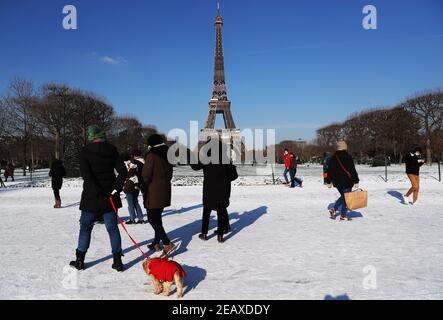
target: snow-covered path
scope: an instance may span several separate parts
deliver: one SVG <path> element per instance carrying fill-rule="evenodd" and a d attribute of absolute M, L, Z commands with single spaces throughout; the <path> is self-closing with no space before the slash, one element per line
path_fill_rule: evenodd
<path fill-rule="evenodd" d="M 361 186 L 369 191 L 369 207 L 355 214 L 352 222 L 331 221 L 328 217 L 327 206 L 337 198 L 337 192 L 322 186 L 320 168 L 299 168 L 305 180 L 303 189 L 290 189 L 280 185 L 233 186 L 230 211 L 232 231 L 224 244 L 218 244 L 215 237 L 204 243 L 198 239 L 201 215 L 201 186 L 173 186 L 173 206 L 165 212 L 164 225 L 172 240 L 180 245 L 173 258 L 182 264 L 187 272 L 185 299 L 321 299 L 340 296 L 352 299 L 416 299 L 443 298 L 443 220 L 442 207 L 443 185 L 434 179 L 434 172 L 423 174 L 421 205 L 413 207 L 403 205 L 397 197 L 409 186 L 400 168 L 391 173 L 388 183 L 383 182 L 374 169 L 361 168 Z M 63 209 L 53 210 L 52 191 L 46 183 L 35 188 L 12 188 L 0 191 L 0 213 L 2 220 L 0 236 L 0 299 L 166 299 L 152 295 L 152 286 L 142 270 L 140 254 L 121 229 L 127 271 L 118 273 L 111 269 L 110 245 L 104 225 L 95 226 L 90 250 L 87 254 L 87 270 L 78 273 L 65 266 L 74 256 L 78 232 L 78 203 L 81 190 L 78 180 L 66 182 L 62 191 Z M 154 234 L 147 224 L 127 227 L 145 249 Z M 124 217 L 128 217 L 125 207 L 120 213 Z M 213 212 L 212 229 L 217 224 Z"/>

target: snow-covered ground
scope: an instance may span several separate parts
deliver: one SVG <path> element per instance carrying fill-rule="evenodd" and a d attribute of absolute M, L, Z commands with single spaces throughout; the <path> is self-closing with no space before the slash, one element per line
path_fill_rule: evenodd
<path fill-rule="evenodd" d="M 402 167 L 389 167 L 388 183 L 383 181 L 384 168 L 359 167 L 361 186 L 369 191 L 369 207 L 351 214 L 355 218 L 350 222 L 333 221 L 328 218 L 327 206 L 337 198 L 337 192 L 323 187 L 320 166 L 300 167 L 299 174 L 304 180 L 304 188 L 290 189 L 279 184 L 281 177 L 281 167 L 275 168 L 277 184 L 273 185 L 271 168 L 240 168 L 240 179 L 235 183 L 229 208 L 232 230 L 224 244 L 219 244 L 213 236 L 207 243 L 198 239 L 201 220 L 201 176 L 185 168 L 176 168 L 173 191 L 173 205 L 164 214 L 164 224 L 170 238 L 180 246 L 172 258 L 184 266 L 187 273 L 185 299 L 322 299 L 334 297 L 356 299 L 443 299 L 443 219 L 442 208 L 443 184 L 438 182 L 437 166 L 423 168 L 420 205 L 413 207 L 402 204 L 399 197 L 409 186 Z M 107 232 L 102 224 L 95 226 L 90 250 L 87 254 L 87 270 L 78 273 L 66 266 L 74 256 L 78 233 L 79 203 L 81 179 L 66 180 L 61 192 L 64 208 L 59 210 L 52 209 L 53 197 L 45 170 L 36 173 L 34 183 L 20 177 L 6 189 L 0 189 L 1 226 L 0 233 L 0 299 L 167 299 L 152 294 L 152 287 L 141 266 L 142 257 L 121 229 L 127 271 L 118 273 L 111 269 L 112 260 Z M 129 231 L 145 247 L 152 240 L 153 232 L 150 225 L 128 226 Z M 124 207 L 119 214 L 127 219 L 127 211 Z M 216 226 L 215 213 L 211 222 L 212 229 Z"/>

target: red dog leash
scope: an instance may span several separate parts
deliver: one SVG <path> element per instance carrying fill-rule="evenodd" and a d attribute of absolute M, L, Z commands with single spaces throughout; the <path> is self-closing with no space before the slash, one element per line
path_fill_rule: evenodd
<path fill-rule="evenodd" d="M 143 255 L 145 258 L 149 259 L 149 256 L 141 249 L 139 245 L 133 238 L 129 233 L 126 228 L 123 222 L 123 221 L 118 214 L 118 212 L 113 200 L 112 195 L 109 199 L 109 200 L 114 211 L 117 216 L 118 220 L 119 220 L 120 224 L 128 236 L 134 244 Z"/>

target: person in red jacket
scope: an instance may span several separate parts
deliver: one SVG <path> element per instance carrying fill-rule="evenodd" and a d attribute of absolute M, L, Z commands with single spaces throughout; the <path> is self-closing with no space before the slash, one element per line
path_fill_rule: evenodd
<path fill-rule="evenodd" d="M 285 167 L 283 174 L 285 181 L 284 185 L 285 184 L 289 184 L 288 173 L 290 172 L 291 156 L 288 149 L 286 149 L 284 150 L 283 159 Z"/>

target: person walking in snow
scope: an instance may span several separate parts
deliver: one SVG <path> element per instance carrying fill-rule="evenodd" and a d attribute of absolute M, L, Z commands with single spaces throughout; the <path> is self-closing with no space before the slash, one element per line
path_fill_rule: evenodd
<path fill-rule="evenodd" d="M 405 157 L 406 173 L 411 183 L 411 187 L 408 191 L 404 196 L 404 200 L 405 204 L 409 204 L 409 196 L 413 193 L 413 200 L 412 205 L 416 205 L 418 201 L 420 185 L 420 179 L 419 174 L 421 166 L 426 162 L 422 157 L 422 150 L 420 147 L 416 147 L 413 151 L 409 152 Z"/>
<path fill-rule="evenodd" d="M 284 180 L 285 178 L 285 183 L 283 184 L 289 184 L 288 176 L 287 176 L 290 171 L 290 167 L 291 157 L 288 149 L 286 148 L 284 151 L 283 157 L 284 167 L 285 168 L 283 174 Z"/>
<path fill-rule="evenodd" d="M 203 182 L 203 209 L 201 233 L 199 235 L 199 239 L 206 241 L 209 227 L 209 222 L 211 213 L 214 209 L 217 213 L 217 229 L 216 231 L 218 243 L 224 243 L 224 235 L 230 231 L 229 218 L 227 209 L 230 205 L 231 187 L 231 182 L 237 179 L 238 175 L 235 167 L 227 156 L 230 151 L 230 146 L 216 139 L 206 142 L 206 146 L 210 143 L 213 148 L 218 146 L 218 159 L 212 159 L 208 164 L 204 164 L 200 161 L 197 163 L 191 163 L 191 168 L 196 171 L 203 170 L 204 179 Z M 211 154 L 213 150 L 209 149 L 207 153 L 208 158 L 211 158 Z"/>
<path fill-rule="evenodd" d="M 5 180 L 5 182 L 7 182 L 9 177 L 11 177 L 13 182 L 15 181 L 14 177 L 14 173 L 15 169 L 13 164 L 12 163 L 8 163 L 5 170 L 4 174 Z"/>
<path fill-rule="evenodd" d="M 291 152 L 290 155 L 290 175 L 291 183 L 290 188 L 295 188 L 295 183 L 297 183 L 302 189 L 302 180 L 296 177 L 297 168 L 298 162 L 298 156 Z"/>
<path fill-rule="evenodd" d="M 82 150 L 80 154 L 80 170 L 83 181 L 83 191 L 81 197 L 80 208 L 81 212 L 80 223 L 80 229 L 76 254 L 76 260 L 70 262 L 70 265 L 79 270 L 86 268 L 84 262 L 86 253 L 89 248 L 94 222 L 102 216 L 110 239 L 113 257 L 113 261 L 112 268 L 119 272 L 123 271 L 121 240 L 118 224 L 118 220 L 110 199 L 111 198 L 117 209 L 122 207 L 120 196 L 127 174 L 127 170 L 116 148 L 106 140 L 105 132 L 95 125 L 88 127 L 88 138 L 89 142 Z"/>
<path fill-rule="evenodd" d="M 164 208 L 171 206 L 171 182 L 173 174 L 173 170 L 172 166 L 169 162 L 167 156 L 169 148 L 164 142 L 163 137 L 157 134 L 153 134 L 148 139 L 149 150 L 146 156 L 142 172 L 142 176 L 145 184 L 145 192 L 144 204 L 148 214 L 148 220 L 152 227 L 155 233 L 154 241 L 147 247 L 154 252 L 160 251 L 160 242 L 163 242 L 163 254 L 168 255 L 175 247 L 168 237 L 163 226 L 162 215 Z"/>
<path fill-rule="evenodd" d="M 143 213 L 139 203 L 138 199 L 140 192 L 140 185 L 138 177 L 136 174 L 137 169 L 137 165 L 129 161 L 128 166 L 128 174 L 124 185 L 123 190 L 126 196 L 128 206 L 128 210 L 130 215 L 130 220 L 125 223 L 129 225 L 134 224 L 144 224 Z M 136 216 L 138 220 L 136 222 Z"/>
<path fill-rule="evenodd" d="M 326 179 L 329 189 L 333 186 L 337 189 L 340 194 L 339 198 L 335 203 L 334 207 L 329 210 L 330 215 L 332 219 L 336 218 L 339 208 L 341 208 L 341 216 L 340 220 L 347 221 L 351 219 L 347 215 L 347 208 L 344 194 L 352 191 L 353 186 L 358 189 L 359 179 L 352 156 L 347 151 L 347 145 L 345 141 L 339 141 L 337 144 L 337 150 L 330 160 L 328 167 L 328 175 Z"/>
<path fill-rule="evenodd" d="M 62 187 L 63 181 L 63 179 L 66 175 L 66 171 L 62 161 L 58 159 L 57 159 L 52 162 L 51 167 L 49 173 L 49 177 L 51 177 L 51 185 L 52 187 L 55 200 L 54 208 L 61 208 L 61 202 L 60 191 Z"/>

